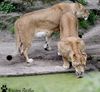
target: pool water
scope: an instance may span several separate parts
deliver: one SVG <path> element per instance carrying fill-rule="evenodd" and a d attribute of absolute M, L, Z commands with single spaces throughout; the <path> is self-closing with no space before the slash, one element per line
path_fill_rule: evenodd
<path fill-rule="evenodd" d="M 2 88 L 2 85 L 6 85 L 10 92 L 22 92 L 23 89 L 25 90 L 23 92 L 100 92 L 100 72 L 91 72 L 86 74 L 85 74 L 84 78 L 77 78 L 74 73 L 66 73 L 56 74 L 40 75 L 32 76 L 16 77 L 0 77 L 0 85 Z M 2 92 L 1 90 L 0 92 Z"/>

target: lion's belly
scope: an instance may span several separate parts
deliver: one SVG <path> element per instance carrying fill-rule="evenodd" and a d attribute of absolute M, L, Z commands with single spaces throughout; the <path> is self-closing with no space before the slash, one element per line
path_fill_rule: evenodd
<path fill-rule="evenodd" d="M 35 32 L 35 37 L 45 37 L 46 36 L 46 32 L 37 32 L 36 34 Z"/>
<path fill-rule="evenodd" d="M 35 31 L 35 37 L 45 37 L 47 34 L 48 30 L 46 29 L 37 28 Z"/>

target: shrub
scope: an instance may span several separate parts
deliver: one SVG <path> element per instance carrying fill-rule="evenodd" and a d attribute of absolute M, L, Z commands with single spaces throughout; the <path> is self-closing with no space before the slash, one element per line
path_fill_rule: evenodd
<path fill-rule="evenodd" d="M 95 24 L 96 19 L 97 21 L 98 16 L 92 11 L 90 11 L 90 14 L 88 20 L 89 24 L 91 25 Z"/>
<path fill-rule="evenodd" d="M 98 17 L 94 11 L 90 11 L 90 14 L 88 20 L 84 21 L 86 20 L 80 19 L 79 22 L 79 27 L 84 29 L 88 29 L 89 27 L 90 26 L 95 24 L 97 19 L 98 19 Z"/>
<path fill-rule="evenodd" d="M 44 4 L 45 3 L 49 3 L 57 1 L 58 0 L 42 0 Z"/>
<path fill-rule="evenodd" d="M 79 20 L 79 28 L 84 29 L 88 29 L 89 25 L 88 21 L 83 20 Z"/>
<path fill-rule="evenodd" d="M 16 9 L 14 5 L 10 2 L 4 1 L 6 2 L 1 2 L 0 5 L 0 11 L 6 12 L 7 13 L 12 12 Z"/>
<path fill-rule="evenodd" d="M 15 33 L 14 26 L 15 25 L 11 26 L 8 30 L 13 34 Z"/>
<path fill-rule="evenodd" d="M 4 22 L 0 21 L 0 30 L 2 30 L 6 28 L 6 24 Z"/>
<path fill-rule="evenodd" d="M 87 4 L 86 0 L 76 0 L 83 5 L 87 5 Z"/>

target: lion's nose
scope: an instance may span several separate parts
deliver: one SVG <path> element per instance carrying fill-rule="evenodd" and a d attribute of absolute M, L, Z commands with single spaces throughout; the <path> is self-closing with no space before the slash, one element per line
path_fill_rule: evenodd
<path fill-rule="evenodd" d="M 76 72 L 77 77 L 79 78 L 83 78 L 84 74 L 84 72 Z"/>

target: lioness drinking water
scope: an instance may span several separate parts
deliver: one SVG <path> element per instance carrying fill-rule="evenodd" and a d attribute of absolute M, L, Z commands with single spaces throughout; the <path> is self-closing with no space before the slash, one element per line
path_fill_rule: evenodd
<path fill-rule="evenodd" d="M 78 24 L 77 17 L 75 16 L 71 13 L 65 13 L 62 17 L 60 23 L 60 41 L 58 43 L 58 55 L 61 55 L 64 63 L 63 66 L 64 68 L 68 69 L 70 65 L 69 66 L 69 62 L 71 62 L 73 67 L 75 68 L 76 74 L 79 76 L 77 77 L 82 77 L 84 73 L 85 67 L 86 66 L 87 54 L 85 52 L 85 44 L 82 39 L 78 37 Z"/>

